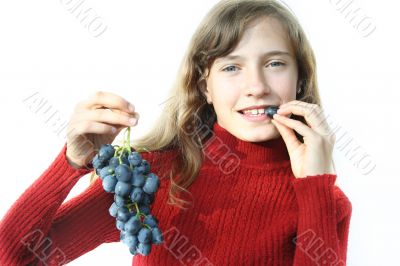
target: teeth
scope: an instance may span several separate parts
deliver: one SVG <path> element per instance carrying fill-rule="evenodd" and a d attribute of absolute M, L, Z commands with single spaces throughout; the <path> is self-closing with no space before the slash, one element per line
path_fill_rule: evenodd
<path fill-rule="evenodd" d="M 254 115 L 263 114 L 265 113 L 265 109 L 261 108 L 260 109 L 256 109 L 248 110 L 243 111 L 244 114 L 249 114 Z"/>

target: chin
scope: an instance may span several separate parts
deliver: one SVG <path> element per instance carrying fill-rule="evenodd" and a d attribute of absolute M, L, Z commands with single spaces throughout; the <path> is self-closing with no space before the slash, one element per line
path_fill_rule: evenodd
<path fill-rule="evenodd" d="M 280 136 L 279 132 L 276 129 L 272 124 L 272 128 L 270 127 L 259 129 L 255 129 L 251 131 L 253 132 L 241 132 L 242 138 L 240 139 L 250 142 L 262 142 L 267 141 L 273 139 L 279 138 Z"/>

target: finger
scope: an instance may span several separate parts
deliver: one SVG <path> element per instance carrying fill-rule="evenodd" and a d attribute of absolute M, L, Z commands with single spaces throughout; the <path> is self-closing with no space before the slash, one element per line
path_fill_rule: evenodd
<path fill-rule="evenodd" d="M 84 107 L 92 109 L 95 108 L 100 108 L 102 107 L 110 109 L 116 109 L 130 114 L 135 112 L 135 106 L 120 96 L 109 92 L 107 92 L 97 91 L 88 101 L 84 102 Z"/>
<path fill-rule="evenodd" d="M 74 122 L 89 121 L 104 123 L 106 123 L 115 126 L 122 126 L 126 127 L 133 126 L 137 125 L 138 121 L 138 117 L 139 117 L 137 113 L 134 114 L 136 115 L 127 115 L 120 113 L 118 113 L 109 109 L 94 109 L 96 110 L 91 110 L 81 114 Z"/>
<path fill-rule="evenodd" d="M 290 152 L 295 150 L 302 144 L 297 138 L 294 132 L 294 131 L 278 121 L 279 120 L 271 120 L 271 121 L 276 127 L 280 133 L 283 139 L 286 144 L 289 153 Z"/>
<path fill-rule="evenodd" d="M 279 111 L 278 109 L 278 114 L 282 115 L 286 115 L 292 113 L 296 115 L 300 115 L 304 117 L 308 125 L 313 129 L 319 134 L 323 135 L 327 135 L 331 133 L 329 126 L 325 118 L 323 110 L 317 105 L 295 100 L 280 106 Z"/>
<path fill-rule="evenodd" d="M 116 134 L 117 132 L 117 128 L 111 125 L 94 121 L 87 121 L 83 122 L 82 120 L 82 122 L 74 124 L 73 128 L 72 129 L 76 135 L 81 135 L 90 133 L 97 134 Z"/>
<path fill-rule="evenodd" d="M 316 133 L 309 127 L 303 123 L 297 120 L 292 119 L 282 115 L 275 114 L 273 117 L 274 119 L 288 127 L 294 130 L 295 130 L 304 137 L 313 137 Z"/>

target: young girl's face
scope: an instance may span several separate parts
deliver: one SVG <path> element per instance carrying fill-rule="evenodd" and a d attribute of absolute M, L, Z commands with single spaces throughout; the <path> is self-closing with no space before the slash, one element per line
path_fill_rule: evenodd
<path fill-rule="evenodd" d="M 256 142 L 263 141 L 279 137 L 279 133 L 269 118 L 259 121 L 251 121 L 247 119 L 238 111 L 252 106 L 267 105 L 280 105 L 295 99 L 298 74 L 297 66 L 294 53 L 288 39 L 284 28 L 279 21 L 273 18 L 262 18 L 253 22 L 246 30 L 235 50 L 225 57 L 217 58 L 211 67 L 207 83 L 206 95 L 208 100 L 212 102 L 217 116 L 217 123 L 241 140 Z"/>

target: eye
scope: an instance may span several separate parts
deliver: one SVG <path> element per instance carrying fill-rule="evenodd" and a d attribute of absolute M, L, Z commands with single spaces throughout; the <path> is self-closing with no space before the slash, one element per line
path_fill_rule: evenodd
<path fill-rule="evenodd" d="M 231 71 L 226 71 L 226 70 L 234 68 L 236 68 L 236 66 L 232 65 L 230 66 L 229 66 L 223 69 L 222 71 L 227 72 L 233 72 Z"/>
<path fill-rule="evenodd" d="M 274 67 L 282 66 L 286 65 L 282 62 L 276 61 L 272 62 L 268 65 L 272 65 L 270 66 Z"/>

